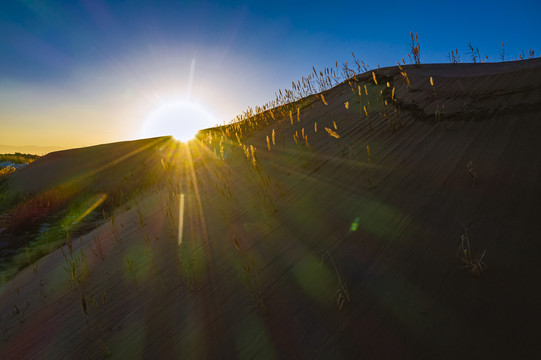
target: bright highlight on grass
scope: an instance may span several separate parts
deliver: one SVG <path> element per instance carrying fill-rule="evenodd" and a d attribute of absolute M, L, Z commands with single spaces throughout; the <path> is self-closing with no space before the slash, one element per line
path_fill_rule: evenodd
<path fill-rule="evenodd" d="M 142 130 L 142 135 L 146 138 L 171 135 L 179 141 L 186 142 L 194 138 L 199 130 L 215 126 L 217 122 L 213 115 L 202 106 L 194 102 L 188 101 L 177 101 L 161 105 L 153 110 L 147 117 Z"/>

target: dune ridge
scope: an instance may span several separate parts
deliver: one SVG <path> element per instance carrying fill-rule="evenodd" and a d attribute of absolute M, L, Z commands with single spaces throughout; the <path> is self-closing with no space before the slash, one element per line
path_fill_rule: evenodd
<path fill-rule="evenodd" d="M 0 354 L 6 358 L 368 358 L 532 358 L 539 356 L 537 308 L 541 297 L 535 285 L 541 273 L 537 265 L 541 230 L 537 216 L 541 200 L 541 143 L 537 140 L 541 129 L 541 59 L 495 64 L 440 64 L 383 68 L 359 76 L 299 103 L 298 116 L 274 109 L 275 119 L 266 118 L 237 138 L 224 127 L 200 132 L 200 141 L 184 145 L 165 138 L 158 147 L 132 142 L 51 154 L 8 176 L 8 181 L 26 191 L 40 191 L 63 180 L 91 172 L 96 175 L 94 186 L 121 178 L 140 161 L 152 159 L 159 179 L 92 231 L 30 265 L 0 288 Z M 474 258 L 486 250 L 486 269 L 477 278 L 460 260 L 461 236 L 467 232 Z M 105 171 L 98 172 L 124 148 L 139 149 L 136 161 L 122 160 Z M 52 170 L 49 177 L 40 174 Z"/>

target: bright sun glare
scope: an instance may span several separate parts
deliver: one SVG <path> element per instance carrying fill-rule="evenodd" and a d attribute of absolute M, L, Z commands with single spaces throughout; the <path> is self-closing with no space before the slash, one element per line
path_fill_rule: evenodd
<path fill-rule="evenodd" d="M 186 142 L 194 138 L 197 133 L 200 129 L 208 128 L 217 124 L 216 120 L 212 114 L 199 104 L 193 102 L 183 101 L 179 101 L 159 106 L 147 115 L 142 131 L 143 136 L 147 138 L 170 135 L 180 141 Z"/>

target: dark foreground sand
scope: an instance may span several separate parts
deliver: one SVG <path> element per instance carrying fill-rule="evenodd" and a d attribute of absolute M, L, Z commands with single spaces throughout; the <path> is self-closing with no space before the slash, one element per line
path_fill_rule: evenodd
<path fill-rule="evenodd" d="M 219 138 L 187 147 L 166 139 L 137 153 L 152 163 L 164 158 L 158 177 L 164 181 L 119 210 L 113 219 L 74 242 L 71 256 L 67 246 L 39 260 L 37 272 L 30 266 L 0 288 L 0 355 L 6 359 L 115 358 L 120 359 L 169 358 L 352 358 L 426 359 L 539 358 L 539 330 L 541 226 L 539 211 L 541 204 L 541 63 L 538 59 L 500 64 L 460 64 L 409 66 L 405 68 L 412 87 L 410 92 L 397 67 L 377 70 L 378 86 L 367 73 L 354 87 L 367 85 L 368 95 L 355 95 L 347 82 L 325 93 L 326 105 L 317 98 L 300 111 L 300 122 L 279 115 L 241 141 L 256 148 L 256 169 L 236 141 L 223 141 L 224 160 L 220 159 Z M 72 179 L 87 171 L 58 166 L 58 153 L 49 155 L 10 178 L 24 190 L 61 182 L 64 177 Z M 466 226 L 474 258 L 485 252 L 486 271 L 476 278 L 456 256 Z M 114 161 L 108 154 L 130 153 L 123 143 L 108 147 L 73 150 L 74 161 L 94 150 L 91 158 L 106 159 L 94 168 L 98 185 L 103 165 Z M 380 89 L 387 95 L 394 86 L 400 111 L 381 107 Z M 122 159 L 114 168 L 119 177 L 130 172 Z M 274 128 L 276 145 L 268 152 L 266 140 Z M 368 108 L 373 131 L 369 130 L 363 106 Z M 301 145 L 303 127 L 311 148 Z M 324 127 L 332 128 L 341 138 L 330 137 Z M 476 185 L 468 169 L 469 162 L 479 181 Z M 434 121 L 436 108 L 441 112 L 441 122 Z M 296 130 L 301 139 L 296 145 L 293 138 Z"/>

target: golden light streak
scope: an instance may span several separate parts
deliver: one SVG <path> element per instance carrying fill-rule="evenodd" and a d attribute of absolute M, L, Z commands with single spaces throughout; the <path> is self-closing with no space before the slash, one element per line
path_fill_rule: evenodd
<path fill-rule="evenodd" d="M 184 198 L 185 196 L 183 192 L 182 194 L 180 194 L 179 214 L 178 237 L 178 244 L 179 246 L 182 242 L 183 231 L 184 211 Z"/>

